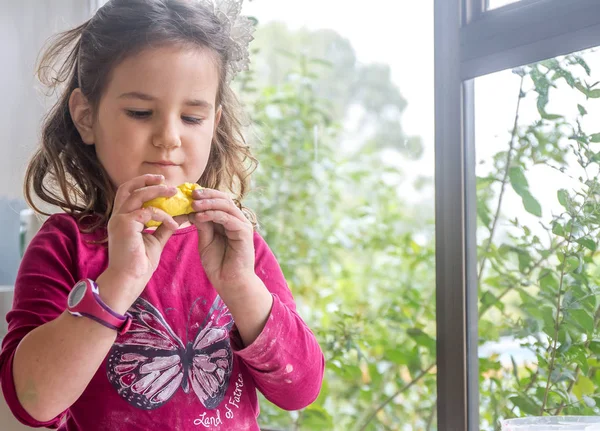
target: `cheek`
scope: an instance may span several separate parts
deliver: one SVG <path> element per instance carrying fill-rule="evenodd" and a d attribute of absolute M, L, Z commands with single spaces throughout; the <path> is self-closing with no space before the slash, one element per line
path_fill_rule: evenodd
<path fill-rule="evenodd" d="M 188 152 L 194 156 L 194 158 L 198 160 L 203 159 L 201 160 L 207 159 L 211 150 L 213 135 L 212 128 L 208 127 L 202 127 L 202 129 L 190 133 L 187 137 L 182 135 L 183 141 L 188 143 Z"/>
<path fill-rule="evenodd" d="M 210 154 L 211 148 L 211 144 L 209 140 L 208 143 L 204 143 L 195 147 L 193 156 L 196 163 L 197 167 L 203 170 L 206 168 Z"/>
<path fill-rule="evenodd" d="M 116 113 L 109 113 L 109 114 L 99 118 L 98 131 L 97 135 L 98 139 L 97 146 L 99 150 L 105 153 L 109 152 L 114 155 L 131 153 L 136 148 L 136 144 L 143 139 L 143 130 L 132 122 Z"/>

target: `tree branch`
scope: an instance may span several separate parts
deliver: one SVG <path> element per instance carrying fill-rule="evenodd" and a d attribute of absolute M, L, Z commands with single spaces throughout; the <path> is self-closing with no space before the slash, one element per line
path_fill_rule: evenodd
<path fill-rule="evenodd" d="M 380 411 L 384 408 L 399 395 L 409 389 L 418 382 L 425 376 L 435 367 L 435 363 L 432 364 L 420 373 L 411 381 L 397 391 L 381 403 L 367 418 L 359 430 L 360 431 L 364 431 L 367 427 Z"/>
<path fill-rule="evenodd" d="M 541 408 L 540 415 L 543 416 L 545 411 L 549 393 L 551 384 L 551 378 L 556 358 L 558 339 L 560 324 L 561 302 L 563 284 L 567 260 L 566 252 L 564 258 L 562 265 L 559 285 L 558 288 L 556 308 L 556 314 L 555 331 L 551 353 L 550 363 L 549 363 L 547 380 L 543 402 Z M 567 242 L 566 247 L 571 243 L 573 231 L 573 225 L 572 225 Z"/>
<path fill-rule="evenodd" d="M 489 253 L 493 242 L 493 238 L 496 231 L 497 225 L 500 215 L 504 195 L 508 181 L 509 171 L 512 160 L 512 156 L 518 129 L 518 123 L 521 100 L 526 96 L 523 93 L 524 77 L 522 75 L 520 83 L 519 94 L 513 128 L 510 141 L 509 148 L 507 155 L 505 169 L 501 183 L 501 188 L 497 206 L 491 229 L 490 230 L 490 236 L 479 268 L 478 281 L 480 284 L 482 278 L 487 260 L 487 256 Z"/>
<path fill-rule="evenodd" d="M 524 276 L 527 277 L 533 273 L 537 269 L 556 251 L 561 247 L 565 245 L 565 241 L 561 241 L 551 248 L 547 257 L 543 257 L 538 260 L 535 264 L 528 269 Z M 514 289 L 514 285 L 511 285 L 504 290 L 497 298 L 497 300 L 501 300 L 504 296 Z M 491 308 L 491 305 L 485 305 L 480 308 L 479 319 Z"/>

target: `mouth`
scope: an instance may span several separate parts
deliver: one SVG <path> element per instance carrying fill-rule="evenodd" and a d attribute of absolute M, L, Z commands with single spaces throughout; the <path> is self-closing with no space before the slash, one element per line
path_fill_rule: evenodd
<path fill-rule="evenodd" d="M 180 165 L 170 161 L 157 161 L 155 162 L 146 162 L 146 164 L 157 167 L 176 167 Z"/>

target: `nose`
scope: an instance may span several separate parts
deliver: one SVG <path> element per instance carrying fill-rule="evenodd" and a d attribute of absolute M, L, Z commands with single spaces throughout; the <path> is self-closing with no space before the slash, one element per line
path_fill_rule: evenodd
<path fill-rule="evenodd" d="M 177 125 L 177 120 L 170 118 L 166 118 L 157 125 L 153 138 L 152 143 L 155 147 L 170 149 L 181 147 L 181 141 L 179 131 Z"/>

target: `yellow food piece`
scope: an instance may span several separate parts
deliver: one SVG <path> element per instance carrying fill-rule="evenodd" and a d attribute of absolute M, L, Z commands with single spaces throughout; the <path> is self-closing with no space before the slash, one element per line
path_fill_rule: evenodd
<path fill-rule="evenodd" d="M 143 208 L 153 207 L 164 211 L 173 217 L 176 216 L 189 214 L 194 212 L 191 205 L 193 201 L 191 196 L 194 190 L 203 188 L 195 183 L 185 183 L 177 187 L 178 189 L 177 194 L 171 198 L 161 197 L 153 199 L 143 204 Z M 152 220 L 145 224 L 148 227 L 158 227 L 162 223 Z"/>

